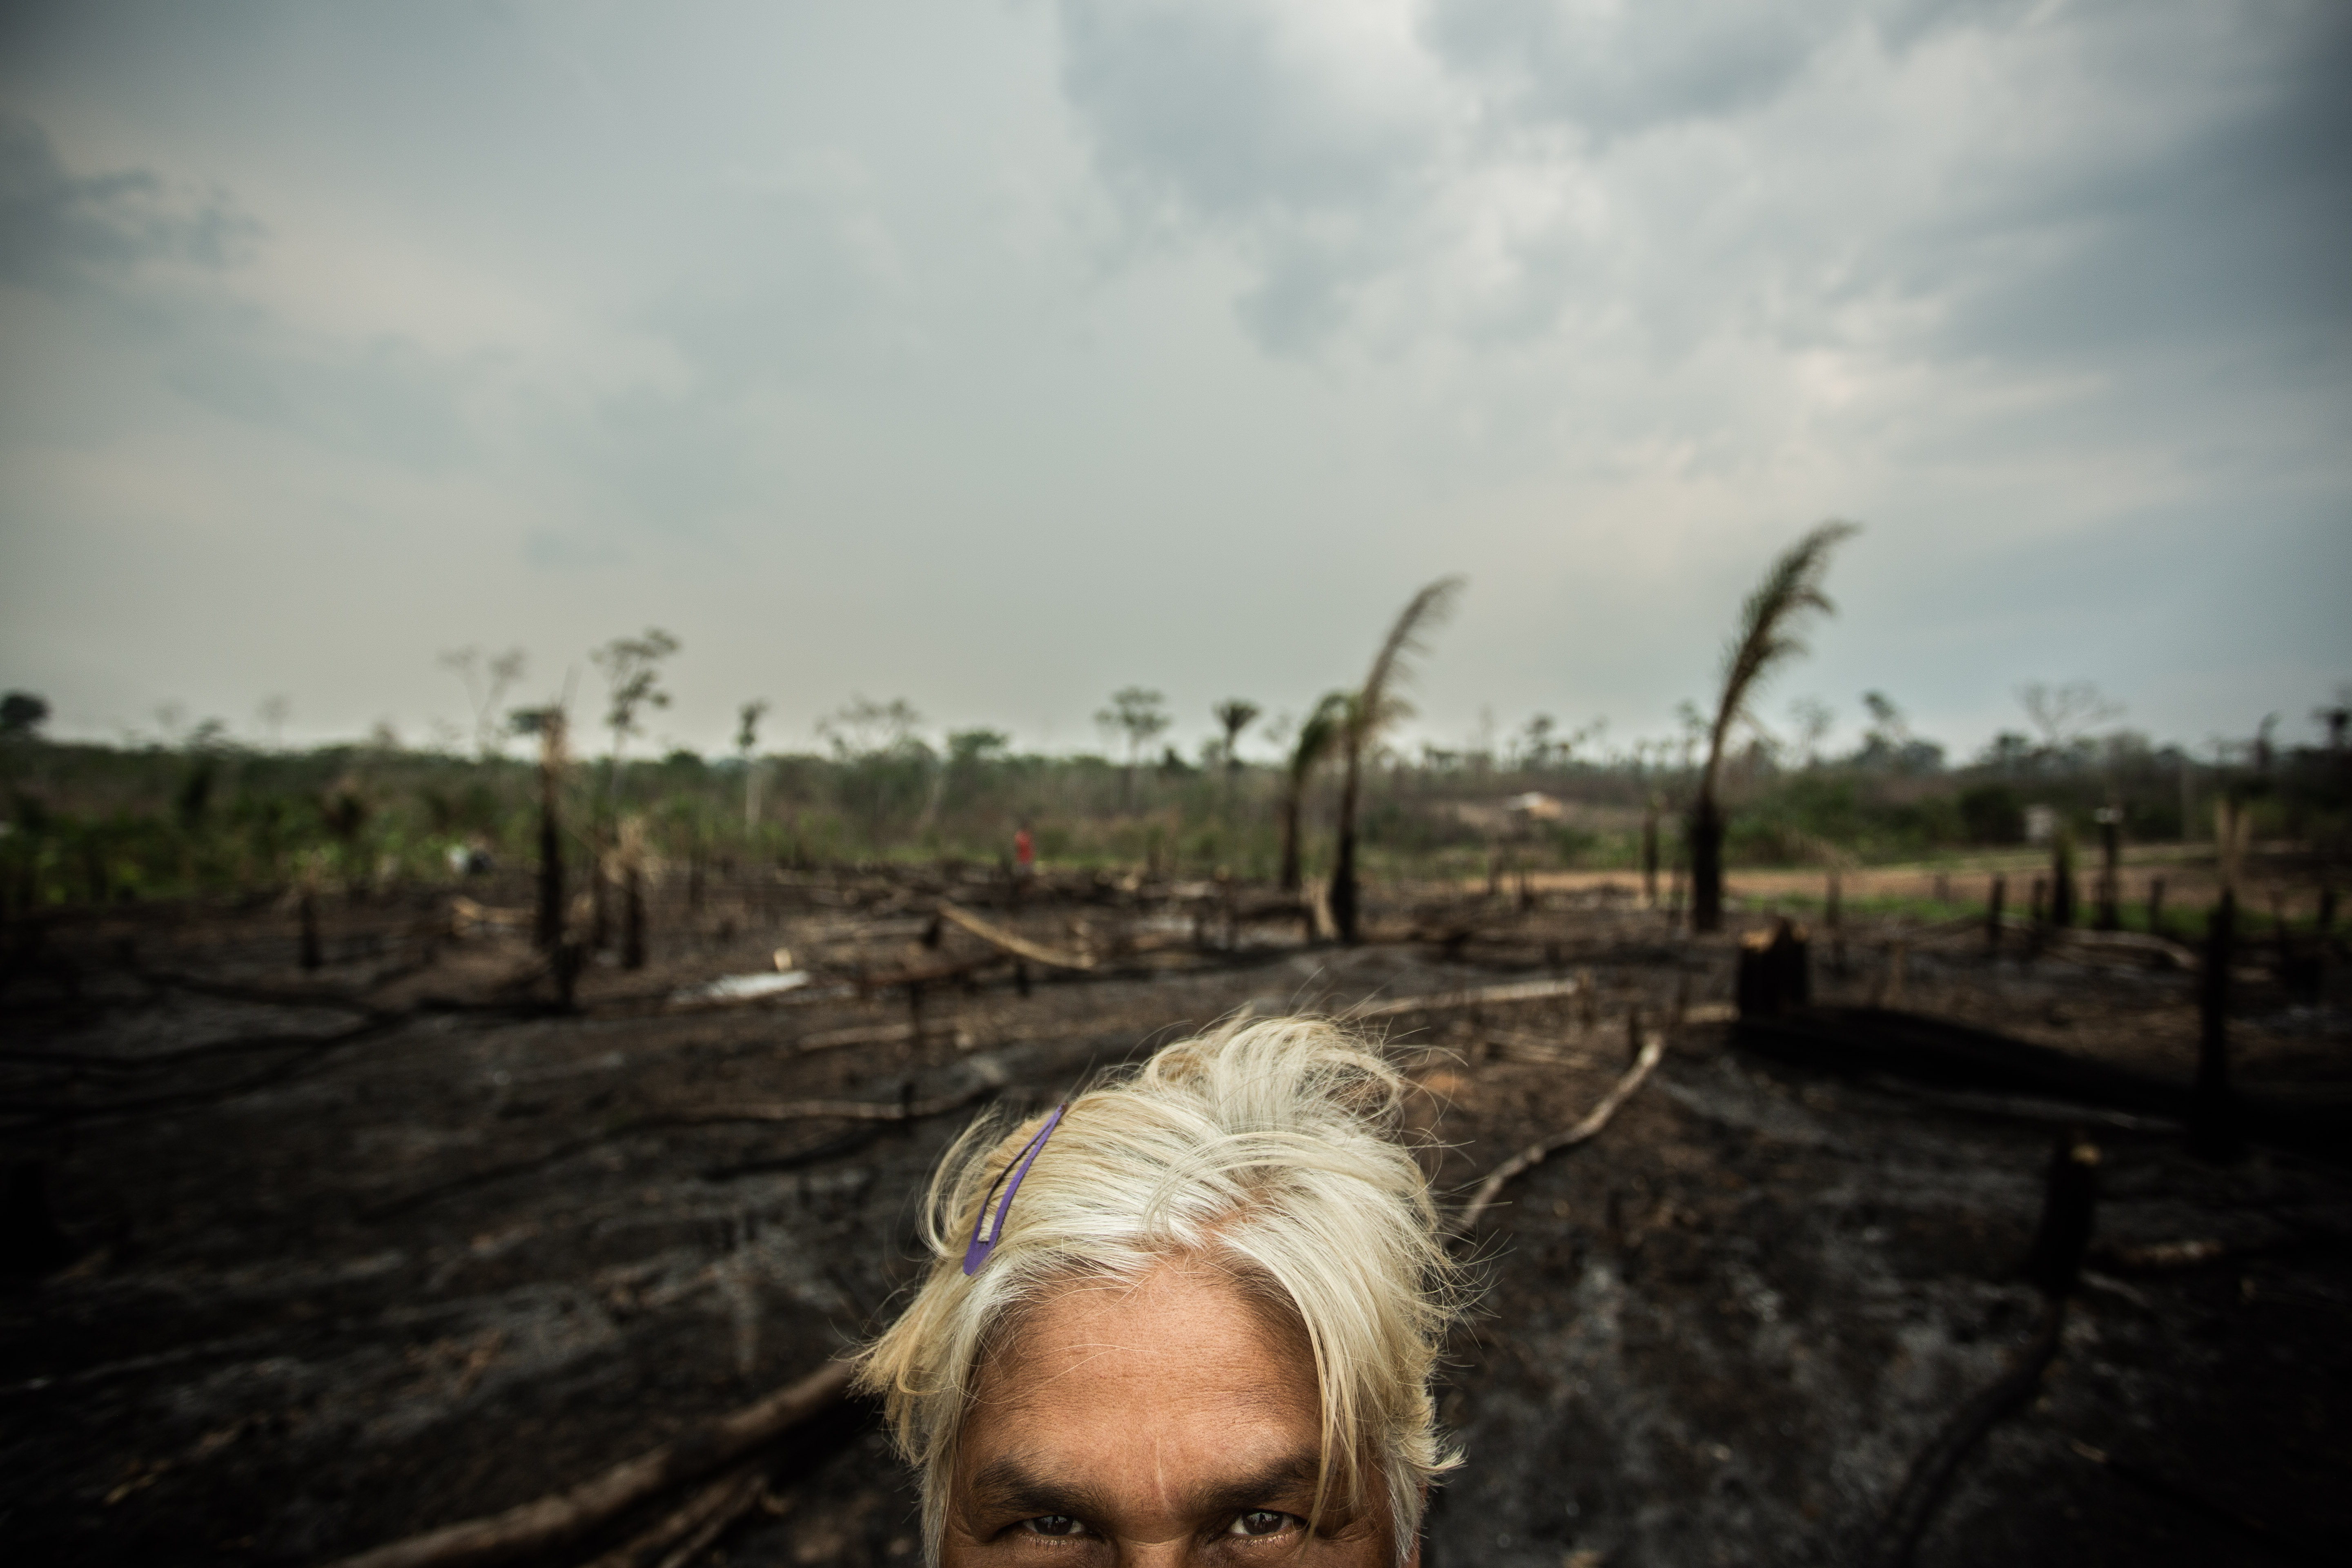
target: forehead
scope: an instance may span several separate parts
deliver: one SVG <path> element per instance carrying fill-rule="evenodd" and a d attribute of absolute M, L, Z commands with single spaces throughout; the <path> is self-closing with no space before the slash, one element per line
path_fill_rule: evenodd
<path fill-rule="evenodd" d="M 1244 1438 L 1290 1447 L 1316 1442 L 1320 1427 L 1312 1352 L 1300 1327 L 1214 1267 L 1170 1262 L 1136 1282 L 1080 1281 L 1056 1290 L 1027 1310 L 982 1366 L 961 1445 L 965 1451 L 1012 1447 L 1034 1455 L 1102 1453 L 1106 1444 L 1150 1433 L 1161 1453 L 1197 1446 L 1211 1449 Z"/>

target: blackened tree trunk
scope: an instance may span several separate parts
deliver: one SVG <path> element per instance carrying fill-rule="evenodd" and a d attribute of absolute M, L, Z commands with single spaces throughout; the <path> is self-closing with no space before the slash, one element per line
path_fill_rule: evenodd
<path fill-rule="evenodd" d="M 591 932 L 587 945 L 591 952 L 602 952 L 610 946 L 610 917 L 608 895 L 609 879 L 603 852 L 592 856 L 589 868 L 592 896 Z"/>
<path fill-rule="evenodd" d="M 641 870 L 634 861 L 626 867 L 624 875 L 624 967 L 632 970 L 644 968 L 646 960 L 646 919 Z"/>
<path fill-rule="evenodd" d="M 2234 954 L 2235 892 L 2225 886 L 2210 919 L 2200 998 L 2200 1037 L 2199 1064 L 2190 1112 L 2189 1140 L 2192 1152 L 2207 1159 L 2231 1160 L 2243 1151 L 2227 1058 L 2227 1017 L 2230 997 L 2230 972 Z"/>
<path fill-rule="evenodd" d="M 2055 929 L 2070 929 L 2074 923 L 2077 902 L 2074 839 L 2071 828 L 2062 824 L 2053 837 L 2049 912 L 2050 925 Z"/>
<path fill-rule="evenodd" d="M 1721 930 L 1723 893 L 1722 847 L 1725 826 L 1711 790 L 1702 790 L 1691 817 L 1692 931 L 1710 933 Z"/>
<path fill-rule="evenodd" d="M 1654 910 L 1658 902 L 1659 837 L 1659 802 L 1654 795 L 1646 805 L 1641 840 L 1641 859 L 1644 904 Z"/>
<path fill-rule="evenodd" d="M 2099 812 L 2099 823 L 2102 844 L 2102 870 L 2095 925 L 2098 930 L 2105 931 L 2118 931 L 2121 925 L 2120 842 L 2121 814 L 2118 808 L 2109 807 Z"/>
<path fill-rule="evenodd" d="M 538 903 L 535 926 L 535 943 L 543 951 L 554 954 L 562 944 L 564 919 L 565 879 L 561 838 L 561 718 L 555 714 L 543 715 L 541 722 L 550 728 L 541 734 L 541 795 L 539 846 Z"/>
<path fill-rule="evenodd" d="M 2059 1137 L 2049 1165 L 2042 1212 L 2023 1270 L 2028 1280 L 2051 1300 L 2061 1300 L 2075 1289 L 2095 1224 L 2100 1151 L 2080 1131 L 2071 1131 Z"/>
<path fill-rule="evenodd" d="M 1351 745 L 1342 789 L 1334 868 L 1328 900 L 1337 934 L 1343 943 L 1354 944 L 1359 939 L 1359 902 L 1356 815 L 1359 789 L 1359 760 L 1356 749 Z"/>

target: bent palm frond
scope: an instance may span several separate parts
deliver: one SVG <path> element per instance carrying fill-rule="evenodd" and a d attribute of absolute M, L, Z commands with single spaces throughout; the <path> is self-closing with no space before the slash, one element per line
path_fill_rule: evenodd
<path fill-rule="evenodd" d="M 1371 737 L 1407 711 L 1390 689 L 1410 679 L 1412 658 L 1427 651 L 1425 635 L 1435 630 L 1451 613 L 1466 583 L 1463 576 L 1444 577 L 1423 587 L 1401 612 L 1377 654 L 1365 682 L 1352 702 L 1346 725 L 1351 762 Z"/>
<path fill-rule="evenodd" d="M 1855 523 L 1832 520 L 1817 526 L 1781 554 L 1743 605 L 1739 635 L 1727 647 L 1723 691 L 1709 734 L 1709 747 L 1701 793 L 1711 797 L 1727 732 L 1745 712 L 1749 693 L 1775 664 L 1806 648 L 1795 627 L 1806 612 L 1834 613 L 1834 605 L 1821 587 L 1833 546 L 1860 530 Z"/>

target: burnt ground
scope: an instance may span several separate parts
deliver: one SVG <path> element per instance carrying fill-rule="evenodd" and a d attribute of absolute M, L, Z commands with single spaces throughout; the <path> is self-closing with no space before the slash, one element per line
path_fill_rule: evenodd
<path fill-rule="evenodd" d="M 1003 910 L 1000 889 L 896 874 L 773 879 L 657 904 L 649 967 L 591 966 L 570 1011 L 496 907 L 453 923 L 446 889 L 329 910 L 320 971 L 299 970 L 291 914 L 278 906 L 79 912 L 16 934 L 0 1008 L 0 1118 L 13 1170 L 0 1315 L 0 1531 L 16 1563 L 315 1563 L 565 1487 L 816 1368 L 873 1326 L 914 1269 L 913 1201 L 938 1152 L 986 1100 L 1050 1103 L 1089 1072 L 1231 1013 L 1390 1006 L 1380 1024 L 1427 1092 L 1415 1110 L 1440 1188 L 1459 1194 L 1513 1149 L 1580 1118 L 1626 1068 L 1627 1018 L 1719 1017 L 1732 992 L 1731 939 L 1692 940 L 1604 890 L 1525 911 L 1436 894 L 1374 908 L 1375 942 L 1341 951 L 1232 890 L 1067 880 Z M 1664 1061 L 1601 1135 L 1515 1182 L 1475 1238 L 1490 1289 L 1450 1368 L 1442 1407 L 1467 1456 L 1431 1516 L 1433 1564 L 1814 1563 L 1854 1561 L 1915 1455 L 2032 1337 L 2042 1299 L 2021 1277 L 2054 1137 L 2079 1126 L 2100 1145 L 2102 1194 L 2090 1260 L 2040 1392 L 1967 1457 L 1917 1550 L 1920 1563 L 2331 1561 L 2352 1533 L 2352 1174 L 2326 1146 L 2201 1163 L 2165 1117 L 1791 1067 L 1743 1047 L 1727 1022 L 1674 1025 Z M 1853 928 L 1814 981 L 1828 1001 L 1882 1001 L 2185 1083 L 2195 1058 L 2195 976 L 2072 947 L 1989 960 L 1972 933 Z M 865 1411 L 853 1406 L 769 1452 L 770 1493 L 705 1558 L 754 1565 L 916 1562 L 911 1492 Z M 2293 1001 L 2259 965 L 2240 976 L 2233 1061 L 2248 1090 L 2340 1106 L 2352 1031 L 2341 988 Z M 1028 995 L 986 944 L 929 917 L 941 890 L 1048 947 L 1096 955 L 1087 974 L 1033 970 Z M 779 944 L 814 977 L 804 989 L 733 1005 L 680 996 L 715 975 L 768 970 Z M 1464 1005 L 1464 990 L 1580 974 L 1572 994 Z M 585 1563 L 663 1510 L 657 1505 L 546 1562 Z"/>

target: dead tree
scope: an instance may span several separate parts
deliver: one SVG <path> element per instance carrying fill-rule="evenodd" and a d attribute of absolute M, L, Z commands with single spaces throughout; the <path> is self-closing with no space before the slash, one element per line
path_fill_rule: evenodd
<path fill-rule="evenodd" d="M 646 939 L 644 876 L 646 855 L 645 828 L 642 820 L 633 816 L 621 823 L 618 856 L 623 908 L 622 965 L 630 971 L 644 968 L 646 957 Z"/>
<path fill-rule="evenodd" d="M 2247 819 L 2225 802 L 2217 806 L 2216 847 L 2221 884 L 2218 900 L 2210 916 L 2201 979 L 2200 1054 L 2189 1127 L 2190 1151 L 2207 1159 L 2227 1161 L 2242 1154 L 2243 1140 L 2227 1057 L 2227 1021 L 2234 952 L 2238 873 L 2246 839 Z"/>
<path fill-rule="evenodd" d="M 2095 929 L 2105 931 L 2117 931 L 2121 928 L 2120 836 L 2122 815 L 2120 808 L 2111 805 L 2100 809 L 2096 816 L 2101 837 L 2102 868 Z"/>
<path fill-rule="evenodd" d="M 1729 648 L 1716 713 L 1708 732 L 1708 747 L 1690 818 L 1693 930 L 1708 933 L 1721 929 L 1724 821 L 1717 797 L 1721 765 L 1730 729 L 1744 715 L 1750 692 L 1777 662 L 1805 648 L 1792 627 L 1808 612 L 1832 613 L 1833 606 L 1820 586 L 1832 547 L 1857 530 L 1854 524 L 1832 521 L 1816 527 L 1780 557 L 1743 605 L 1740 632 Z"/>
<path fill-rule="evenodd" d="M 1222 752 L 1224 778 L 1224 808 L 1230 812 L 1240 764 L 1237 753 L 1238 736 L 1262 711 L 1257 705 L 1245 700 L 1234 698 L 1217 704 L 1213 711 L 1223 731 Z"/>
<path fill-rule="evenodd" d="M 1344 766 L 1334 868 L 1329 898 L 1334 925 L 1341 942 L 1352 944 L 1359 939 L 1360 912 L 1357 858 L 1357 817 L 1364 755 L 1385 728 L 1409 711 L 1392 689 L 1409 677 L 1411 656 L 1425 650 L 1422 637 L 1443 622 L 1465 583 L 1459 577 L 1447 577 L 1424 586 L 1401 612 L 1377 654 L 1362 687 L 1348 700 L 1343 726 Z"/>
<path fill-rule="evenodd" d="M 1347 704 L 1346 693 L 1326 693 L 1300 727 L 1286 766 L 1281 823 L 1282 841 L 1279 886 L 1284 893 L 1297 893 L 1302 884 L 1300 831 L 1305 793 L 1317 765 L 1324 759 L 1339 734 Z"/>
<path fill-rule="evenodd" d="M 563 942 L 565 882 L 562 842 L 562 791 L 566 758 L 566 711 L 559 703 L 523 711 L 514 715 L 514 727 L 520 732 L 536 734 L 540 741 L 539 782 L 540 797 L 538 892 L 534 935 L 536 946 L 552 955 Z"/>
<path fill-rule="evenodd" d="M 1644 905 L 1653 910 L 1658 907 L 1659 826 L 1663 800 L 1657 793 L 1652 792 L 1646 799 L 1641 842 L 1641 861 Z"/>
<path fill-rule="evenodd" d="M 2077 900 L 2074 836 L 2071 825 L 2062 822 L 2053 834 L 2048 912 L 2050 925 L 2055 929 L 2070 929 L 2074 923 Z"/>

